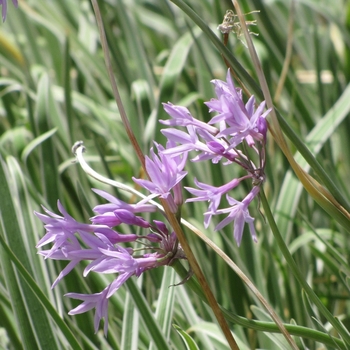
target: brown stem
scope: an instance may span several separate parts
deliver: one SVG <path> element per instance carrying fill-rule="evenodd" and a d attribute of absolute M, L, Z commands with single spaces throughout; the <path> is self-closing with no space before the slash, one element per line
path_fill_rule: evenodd
<path fill-rule="evenodd" d="M 218 305 L 200 268 L 185 237 L 181 227 L 175 215 L 170 211 L 166 201 L 165 200 L 161 200 L 169 222 L 174 230 L 181 245 L 186 255 L 190 265 L 197 278 L 218 321 L 229 344 L 231 349 L 235 350 L 239 350 L 221 310 Z M 147 175 L 144 156 L 132 131 L 116 84 L 112 68 L 107 41 L 103 25 L 102 17 L 98 5 L 97 0 L 91 0 L 95 14 L 99 30 L 101 43 L 103 49 L 106 66 L 115 99 L 124 125 L 129 138 Z"/>

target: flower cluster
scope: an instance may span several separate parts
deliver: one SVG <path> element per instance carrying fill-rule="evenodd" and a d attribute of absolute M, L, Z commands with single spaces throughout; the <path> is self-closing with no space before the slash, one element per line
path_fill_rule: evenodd
<path fill-rule="evenodd" d="M 235 87 L 231 78 L 230 71 L 227 72 L 227 81 L 213 80 L 217 97 L 206 103 L 210 112 L 218 112 L 207 124 L 194 118 L 187 108 L 169 103 L 164 104 L 165 111 L 170 115 L 172 119 L 159 121 L 164 125 L 185 127 L 187 131 L 171 128 L 160 130 L 169 141 L 177 143 L 175 147 L 170 147 L 163 151 L 163 154 L 172 157 L 177 157 L 181 154 L 186 154 L 191 151 L 200 152 L 190 160 L 194 162 L 210 160 L 214 163 L 222 161 L 224 165 L 237 164 L 245 170 L 247 174 L 240 178 L 235 178 L 226 184 L 216 187 L 195 180 L 196 188 L 184 187 L 196 197 L 185 200 L 186 202 L 203 201 L 209 201 L 208 211 L 204 214 L 204 224 L 206 228 L 209 226 L 212 216 L 229 213 L 227 217 L 216 226 L 214 230 L 219 230 L 234 220 L 234 237 L 238 245 L 240 245 L 243 233 L 244 223 L 248 223 L 254 242 L 257 238 L 253 223 L 254 219 L 249 215 L 248 206 L 259 193 L 260 186 L 265 179 L 264 171 L 265 165 L 265 150 L 267 127 L 266 117 L 271 110 L 264 111 L 265 101 L 255 108 L 255 99 L 252 95 L 247 102 L 243 103 L 242 90 Z M 229 196 L 228 192 L 234 188 L 243 180 L 249 178 L 253 181 L 253 188 L 244 199 L 240 202 Z M 245 147 L 238 148 L 243 143 L 255 152 L 257 160 L 255 164 L 249 153 L 244 151 Z M 231 206 L 229 208 L 219 209 L 221 198 L 225 193 L 228 202 Z"/>
<path fill-rule="evenodd" d="M 0 4 L 2 7 L 2 20 L 5 21 L 7 13 L 7 0 L 0 0 Z M 12 0 L 13 3 L 15 7 L 18 7 L 18 0 Z"/>
<path fill-rule="evenodd" d="M 248 223 L 252 237 L 256 241 L 254 218 L 249 215 L 248 206 L 259 193 L 260 186 L 264 180 L 265 148 L 267 125 L 265 118 L 269 111 L 264 111 L 265 105 L 263 101 L 255 110 L 255 101 L 253 96 L 244 104 L 241 90 L 235 87 L 228 71 L 226 83 L 217 79 L 213 81 L 217 98 L 206 103 L 210 110 L 218 113 L 208 124 L 194 118 L 186 108 L 168 103 L 163 106 L 172 119 L 160 122 L 166 125 L 184 127 L 187 131 L 171 128 L 160 130 L 168 139 L 166 148 L 154 142 L 155 149 L 151 148 L 151 157 L 145 157 L 145 165 L 149 180 L 133 178 L 134 182 L 148 190 L 151 194 L 135 204 L 128 204 L 101 190 L 92 190 L 109 202 L 92 208 L 96 215 L 90 219 L 92 224 L 80 223 L 70 216 L 58 201 L 58 207 L 62 217 L 44 208 L 46 214 L 34 213 L 45 224 L 46 234 L 37 244 L 37 248 L 53 242 L 51 249 L 38 252 L 46 258 L 70 261 L 54 282 L 52 288 L 82 260 L 90 261 L 84 271 L 84 277 L 91 272 L 117 275 L 113 282 L 106 287 L 102 292 L 90 295 L 73 293 L 65 294 L 70 298 L 82 300 L 81 304 L 69 312 L 70 315 L 82 313 L 95 308 L 95 331 L 97 331 L 101 318 L 105 319 L 105 334 L 108 328 L 108 300 L 131 275 L 140 276 L 144 271 L 166 265 L 170 265 L 174 260 L 186 258 L 174 232 L 169 231 L 165 223 L 157 220 L 149 221 L 135 214 L 144 213 L 151 213 L 159 210 L 152 200 L 158 196 L 166 201 L 171 211 L 178 217 L 183 201 L 181 181 L 187 174 L 184 169 L 190 151 L 200 152 L 191 160 L 195 162 L 209 160 L 215 163 L 223 161 L 223 165 L 238 164 L 247 172 L 243 177 L 233 179 L 219 188 L 195 180 L 196 188 L 185 187 L 194 196 L 185 202 L 209 201 L 208 211 L 204 214 L 204 224 L 207 228 L 214 215 L 229 214 L 214 229 L 219 230 L 234 221 L 234 238 L 239 246 L 241 242 L 244 225 Z M 238 201 L 227 194 L 245 179 L 252 179 L 253 188 L 242 201 Z M 123 224 L 146 231 L 144 235 L 119 233 L 115 228 Z M 239 147 L 244 142 L 257 156 L 258 164 L 255 164 L 250 155 Z M 136 242 L 144 244 L 146 253 L 142 254 L 129 246 Z M 221 198 L 225 194 L 230 207 L 220 209 Z M 73 148 L 74 152 L 83 145 L 81 141 Z M 128 243 L 128 247 L 123 247 L 122 243 Z"/>
<path fill-rule="evenodd" d="M 51 249 L 38 251 L 41 256 L 56 260 L 65 260 L 70 261 L 53 283 L 52 288 L 56 286 L 81 260 L 91 261 L 84 270 L 84 277 L 93 272 L 119 275 L 102 292 L 91 295 L 87 294 L 69 293 L 65 295 L 84 302 L 68 313 L 72 316 L 96 308 L 94 325 L 97 332 L 101 318 L 105 319 L 104 331 L 107 335 L 108 323 L 108 300 L 121 286 L 127 279 L 134 275 L 139 277 L 144 271 L 161 266 L 169 265 L 176 259 L 185 258 L 183 251 L 178 243 L 174 232 L 169 232 L 164 222 L 155 220 L 149 222 L 135 213 L 155 212 L 158 208 L 149 204 L 128 204 L 103 191 L 94 188 L 94 192 L 109 201 L 109 203 L 96 206 L 93 210 L 98 214 L 91 218 L 92 224 L 80 223 L 70 216 L 58 201 L 58 209 L 63 216 L 57 215 L 44 208 L 47 215 L 35 212 L 36 216 L 45 224 L 46 234 L 37 244 L 37 249 L 49 243 L 53 243 Z M 128 234 L 123 234 L 111 228 L 123 224 L 131 225 L 148 230 L 146 235 Z M 143 241 L 146 250 L 152 252 L 139 255 L 131 248 L 124 248 L 121 243 L 137 241 Z"/>

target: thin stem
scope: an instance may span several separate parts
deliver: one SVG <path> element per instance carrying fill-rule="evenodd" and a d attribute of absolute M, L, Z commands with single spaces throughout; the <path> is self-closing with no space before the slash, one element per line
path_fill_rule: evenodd
<path fill-rule="evenodd" d="M 274 328 L 272 325 L 265 323 L 260 324 L 258 321 L 247 320 L 239 316 L 235 316 L 227 310 L 222 309 L 226 318 L 245 327 L 257 330 L 275 332 L 279 329 L 281 333 L 285 335 L 289 332 L 294 335 L 315 339 L 315 340 L 329 344 L 334 340 L 339 344 L 343 345 L 342 341 L 333 337 L 331 341 L 328 336 L 323 333 L 315 331 L 318 334 L 316 338 L 311 337 L 307 330 L 313 334 L 314 330 L 312 330 L 298 326 L 288 325 L 282 323 L 278 316 L 273 310 L 265 299 L 250 280 L 236 264 L 218 247 L 206 236 L 190 223 L 183 219 L 181 219 L 181 223 L 188 228 L 194 233 L 216 252 L 241 279 L 264 306 L 268 312 L 278 328 Z M 78 142 L 76 147 L 74 148 L 74 152 L 81 166 L 86 173 L 97 180 L 110 185 L 131 193 L 141 198 L 145 198 L 145 195 L 138 191 L 119 182 L 103 177 L 91 168 L 86 162 L 83 156 L 84 148 L 81 142 Z M 207 301 L 203 290 L 198 285 L 194 288 L 192 284 L 192 279 L 188 283 L 194 291 Z M 156 206 L 157 206 L 160 211 L 164 212 L 163 206 L 152 200 L 148 202 Z M 181 244 L 187 244 L 186 241 Z M 265 208 L 265 212 L 268 213 L 268 212 Z M 342 350 L 345 347 L 341 346 Z M 299 332 L 300 329 L 304 330 Z M 261 189 L 261 195 L 263 193 Z M 282 243 L 284 244 L 283 238 Z"/>
<path fill-rule="evenodd" d="M 172 212 L 171 213 L 168 207 L 166 200 L 161 199 L 165 212 L 172 227 L 173 228 L 190 264 L 192 270 L 196 276 L 204 292 L 209 305 L 212 309 L 219 324 L 228 342 L 231 349 L 239 349 L 238 345 L 233 337 L 231 332 L 225 319 L 221 309 L 218 304 L 211 290 L 199 265 L 196 259 L 193 254 L 191 247 L 190 247 L 182 229 L 179 222 Z"/>
<path fill-rule="evenodd" d="M 334 327 L 343 338 L 346 343 L 350 344 L 350 334 L 343 326 L 330 312 L 324 305 L 313 290 L 306 281 L 304 277 L 300 271 L 286 245 L 280 232 L 279 231 L 271 211 L 265 195 L 263 190 L 261 188 L 260 194 L 261 202 L 263 206 L 268 222 L 274 235 L 275 240 L 277 243 L 286 261 L 294 276 L 306 292 L 310 298 L 330 324 Z"/>
<path fill-rule="evenodd" d="M 289 14 L 288 33 L 287 45 L 285 57 L 282 70 L 277 86 L 274 98 L 275 103 L 278 103 L 281 94 L 283 89 L 284 83 L 286 79 L 288 72 L 291 60 L 292 55 L 293 41 L 294 17 L 295 19 L 295 0 L 292 0 L 291 2 Z"/>
<path fill-rule="evenodd" d="M 346 350 L 348 349 L 342 340 L 331 336 L 320 331 L 297 325 L 291 324 L 282 324 L 290 334 L 295 336 L 305 338 L 331 346 L 332 348 L 337 347 L 342 350 Z M 236 324 L 248 329 L 251 329 L 257 331 L 273 333 L 280 333 L 281 331 L 278 325 L 272 322 L 266 322 L 249 319 L 237 315 L 222 307 L 224 313 L 226 318 Z M 205 297 L 198 283 L 193 279 L 189 279 L 185 285 L 189 288 L 205 302 L 206 302 Z M 174 268 L 181 278 L 186 278 L 188 271 L 181 265 L 180 261 L 176 261 L 172 266 Z"/>
<path fill-rule="evenodd" d="M 216 245 L 206 236 L 195 227 L 189 223 L 183 220 L 184 225 L 187 227 L 198 236 L 220 256 L 225 262 L 241 279 L 252 292 L 259 300 L 266 309 L 269 314 L 274 321 L 293 349 L 297 350 L 298 348 L 278 316 L 270 305 L 253 283 L 235 263 Z"/>
<path fill-rule="evenodd" d="M 232 350 L 233 349 L 239 349 L 234 339 L 226 321 L 211 291 L 199 266 L 185 237 L 181 227 L 176 217 L 170 210 L 166 201 L 165 200 L 161 200 L 168 219 L 173 228 L 182 247 L 186 255 L 192 269 L 196 275 L 205 293 L 209 303 L 228 342 Z M 98 5 L 97 0 L 91 0 L 94 10 L 99 30 L 101 43 L 103 50 L 108 73 L 114 96 L 125 128 L 129 138 L 147 175 L 144 156 L 132 131 L 116 84 L 112 68 L 107 41 L 103 25 L 102 17 Z"/>
<path fill-rule="evenodd" d="M 121 118 L 129 138 L 140 161 L 145 170 L 145 163 L 144 156 L 133 132 L 132 131 L 130 124 L 123 105 L 115 79 L 113 72 L 110 56 L 108 45 L 104 28 L 101 13 L 98 4 L 97 0 L 91 0 L 92 4 L 95 14 L 100 36 L 101 43 L 104 55 L 105 62 L 107 70 L 114 97 L 118 107 Z"/>

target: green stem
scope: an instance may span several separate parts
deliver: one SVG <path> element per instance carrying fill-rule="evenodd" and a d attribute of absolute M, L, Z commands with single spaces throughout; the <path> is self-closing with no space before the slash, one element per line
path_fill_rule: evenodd
<path fill-rule="evenodd" d="M 291 335 L 300 337 L 318 342 L 328 346 L 336 347 L 336 346 L 343 350 L 347 350 L 347 347 L 341 339 L 333 337 L 323 332 L 305 327 L 297 325 L 288 324 L 284 323 L 283 325 L 290 334 Z M 275 333 L 281 333 L 280 328 L 273 322 L 266 322 L 249 319 L 239 316 L 220 306 L 227 320 L 243 327 L 257 331 Z M 194 278 L 192 278 L 186 282 L 185 286 L 191 289 L 191 291 L 200 297 L 203 302 L 207 303 L 206 297 L 198 283 Z M 188 272 L 177 259 L 172 266 L 181 278 L 186 278 Z"/>
<path fill-rule="evenodd" d="M 294 276 L 300 284 L 307 294 L 313 303 L 317 306 L 319 310 L 327 320 L 338 332 L 343 338 L 346 343 L 350 345 L 350 334 L 343 326 L 330 312 L 324 305 L 306 281 L 303 276 L 295 262 L 284 241 L 279 231 L 271 211 L 264 192 L 261 188 L 260 194 L 261 202 L 263 206 L 266 216 L 277 243 L 286 261 Z"/>

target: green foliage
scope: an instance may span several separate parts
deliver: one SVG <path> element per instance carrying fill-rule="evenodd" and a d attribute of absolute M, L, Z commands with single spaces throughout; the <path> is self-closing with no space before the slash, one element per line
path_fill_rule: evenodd
<path fill-rule="evenodd" d="M 51 1 L 38 0 L 21 2 L 17 10 L 9 3 L 7 20 L 0 26 L 0 205 L 1 227 L 0 278 L 0 347 L 11 349 L 137 349 L 228 348 L 198 285 L 192 279 L 184 285 L 170 287 L 187 277 L 183 267 L 160 268 L 130 281 L 110 299 L 108 337 L 104 337 L 102 331 L 94 334 L 93 312 L 68 317 L 67 312 L 78 304 L 62 296 L 67 292 L 96 293 L 105 287 L 111 277 L 90 273 L 86 279 L 82 277 L 83 266 L 77 266 L 53 291 L 49 288 L 65 264 L 41 259 L 35 246 L 44 233 L 43 225 L 33 215 L 43 205 L 56 213 L 58 198 L 76 220 L 86 222 L 93 215 L 91 208 L 100 201 L 90 189 L 97 188 L 116 193 L 113 189 L 87 176 L 74 161 L 70 146 L 82 139 L 87 150 L 86 159 L 96 171 L 125 184 L 131 184 L 131 176 L 139 177 L 140 165 L 128 139 L 112 94 L 92 8 L 88 1 L 73 0 Z M 282 127 L 289 139 L 288 143 L 301 167 L 319 180 L 345 208 L 349 209 L 350 197 L 348 178 L 350 171 L 349 150 L 350 6 L 346 1 L 307 0 L 295 3 L 294 28 L 290 34 L 287 26 L 291 13 L 291 1 L 241 0 L 240 4 L 244 11 L 261 10 L 258 14 L 246 15 L 247 20 L 257 19 L 257 26 L 249 28 L 260 36 L 252 36 L 276 107 L 281 115 Z M 199 228 L 239 266 L 277 313 L 300 348 L 316 349 L 324 343 L 327 348 L 345 349 L 350 347 L 339 338 L 339 329 L 350 329 L 349 293 L 350 259 L 349 220 L 342 222 L 327 213 L 306 193 L 283 154 L 268 134 L 267 179 L 264 190 L 279 231 L 300 272 L 339 326 L 336 331 L 294 276 L 269 226 L 257 208 L 253 208 L 259 241 L 255 245 L 246 231 L 240 249 L 235 245 L 231 225 L 220 232 L 214 232 L 215 222 L 205 231 L 202 224 L 205 205 L 189 203 L 182 209 L 184 218 Z M 221 54 L 225 55 L 251 93 L 262 99 L 253 64 L 244 43 L 232 34 L 226 49 L 217 28 L 231 2 L 222 0 L 186 1 L 200 20 L 195 19 L 182 1 L 99 0 L 117 82 L 130 123 L 143 151 L 147 155 L 154 140 L 164 144 L 158 119 L 168 119 L 160 103 L 168 101 L 188 107 L 196 118 L 207 121 L 210 116 L 204 102 L 214 97 L 210 79 L 224 78 L 227 70 Z M 217 254 L 188 229 L 186 236 L 227 319 L 240 348 L 288 349 L 288 344 L 258 298 Z M 193 178 L 218 186 L 238 175 L 229 173 L 226 167 L 201 163 L 188 164 L 186 185 L 193 186 Z M 282 90 L 277 91 L 285 58 L 288 39 L 292 41 L 292 53 Z M 239 199 L 245 195 L 241 187 L 234 194 Z M 129 200 L 125 193 L 117 191 L 120 198 Z M 305 148 L 312 152 L 305 161 Z M 201 20 L 207 27 L 198 27 Z"/>

